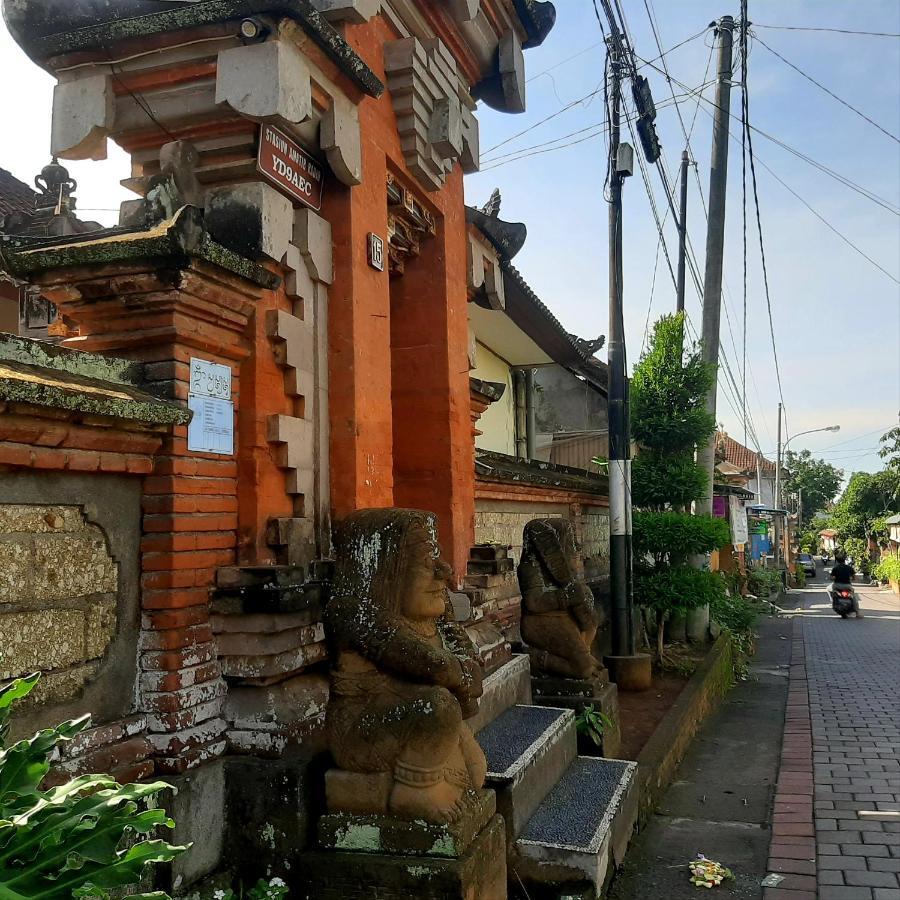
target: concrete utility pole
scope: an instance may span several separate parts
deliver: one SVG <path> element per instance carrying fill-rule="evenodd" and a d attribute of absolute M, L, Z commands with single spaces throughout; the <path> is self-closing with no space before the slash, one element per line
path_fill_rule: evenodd
<path fill-rule="evenodd" d="M 734 19 L 727 14 L 719 20 L 716 31 L 719 39 L 718 68 L 711 163 L 708 225 L 704 287 L 701 356 L 718 370 L 725 219 L 731 81 L 733 63 L 732 54 Z M 703 496 L 696 504 L 696 514 L 711 515 L 715 458 L 715 433 L 706 445 L 698 448 L 697 462 L 706 474 L 706 488 Z M 716 417 L 717 382 L 714 382 L 707 396 L 706 410 Z"/>
<path fill-rule="evenodd" d="M 774 521 L 775 541 L 775 552 L 774 557 L 776 567 L 780 567 L 782 555 L 781 551 L 782 533 L 782 525 L 781 516 L 777 511 L 782 510 L 782 491 L 781 487 L 782 477 L 782 405 L 779 401 L 778 408 L 777 439 L 776 474 L 775 485 L 775 503 L 776 513 Z"/>
<path fill-rule="evenodd" d="M 685 282 L 687 226 L 687 188 L 689 160 L 687 150 L 682 152 L 681 167 L 679 239 L 679 253 L 678 258 L 676 312 L 682 313 L 685 308 Z"/>
<path fill-rule="evenodd" d="M 608 353 L 609 387 L 608 399 L 609 431 L 610 555 L 610 570 L 613 619 L 612 624 L 613 652 L 614 656 L 632 656 L 635 652 L 635 638 L 633 628 L 633 602 L 629 588 L 631 580 L 629 571 L 631 554 L 630 509 L 630 454 L 626 400 L 626 384 L 622 281 L 622 187 L 625 176 L 620 167 L 621 60 L 612 40 L 609 51 L 611 58 L 610 187 L 609 218 L 609 334 Z"/>

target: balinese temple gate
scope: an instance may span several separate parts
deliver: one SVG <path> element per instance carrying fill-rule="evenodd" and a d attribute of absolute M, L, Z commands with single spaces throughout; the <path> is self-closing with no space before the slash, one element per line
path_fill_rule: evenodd
<path fill-rule="evenodd" d="M 123 203 L 118 226 L 62 236 L 20 226 L 1 236 L 2 267 L 56 305 L 58 345 L 0 337 L 0 627 L 3 679 L 40 668 L 46 675 L 20 731 L 90 710 L 96 726 L 71 744 L 54 777 L 102 769 L 123 778 L 167 776 L 180 791 L 171 801 L 178 842 L 195 842 L 170 872 L 168 889 L 179 892 L 219 869 L 284 876 L 300 897 L 506 897 L 507 859 L 524 881 L 585 884 L 597 890 L 622 854 L 634 819 L 633 764 L 577 756 L 573 708 L 532 707 L 528 656 L 503 654 L 489 667 L 462 627 L 474 613 L 461 594 L 445 607 L 446 587 L 462 588 L 467 573 L 510 581 L 513 565 L 501 548 L 474 555 L 475 483 L 468 302 L 497 288 L 501 259 L 487 243 L 472 243 L 463 200 L 463 175 L 480 164 L 476 104 L 512 114 L 525 110 L 524 51 L 543 42 L 556 20 L 552 3 L 533 0 L 3 0 L 8 28 L 31 59 L 55 76 L 51 154 L 61 160 L 104 159 L 110 139 L 130 154 L 133 200 Z M 601 664 L 586 663 L 596 626 L 569 530 L 543 523 L 562 575 L 541 575 L 534 555 L 528 590 L 580 598 L 560 633 L 577 635 L 579 691 L 614 710 L 615 695 Z M 369 734 L 354 717 L 363 696 L 378 710 L 396 677 L 406 704 L 426 698 L 436 719 L 416 717 Z M 362 632 L 352 610 L 399 625 Z M 567 790 L 591 801 L 561 824 Z M 397 647 L 397 627 L 419 637 Z"/>

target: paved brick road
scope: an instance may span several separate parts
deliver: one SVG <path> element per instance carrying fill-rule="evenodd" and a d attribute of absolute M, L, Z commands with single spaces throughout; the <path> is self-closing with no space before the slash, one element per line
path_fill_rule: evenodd
<path fill-rule="evenodd" d="M 765 892 L 768 900 L 900 900 L 900 598 L 883 591 L 862 591 L 863 620 L 842 620 L 830 612 L 823 590 L 805 592 L 802 616 L 795 621 L 794 654 L 779 785 L 776 797 L 770 871 L 786 873 L 782 884 Z M 812 821 L 809 814 L 809 797 L 813 797 Z M 813 876 L 812 849 L 815 853 L 815 880 Z"/>

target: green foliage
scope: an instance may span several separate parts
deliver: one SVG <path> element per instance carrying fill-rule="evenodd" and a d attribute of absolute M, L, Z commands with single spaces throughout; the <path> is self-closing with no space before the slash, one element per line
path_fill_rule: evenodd
<path fill-rule="evenodd" d="M 900 557 L 891 555 L 885 557 L 873 568 L 873 575 L 880 581 L 885 582 L 889 581 L 900 582 Z"/>
<path fill-rule="evenodd" d="M 874 523 L 893 511 L 900 511 L 900 467 L 893 469 L 889 468 L 877 473 L 858 472 L 853 474 L 846 488 L 831 513 L 830 524 L 837 532 L 843 544 L 850 537 L 863 538 L 874 534 Z"/>
<path fill-rule="evenodd" d="M 610 717 L 592 705 L 588 705 L 576 715 L 575 723 L 578 733 L 586 735 L 597 747 L 601 746 L 604 732 L 607 728 L 614 729 L 614 723 Z"/>
<path fill-rule="evenodd" d="M 665 564 L 680 566 L 692 555 L 710 552 L 728 544 L 730 540 L 730 529 L 726 520 L 709 516 L 692 516 L 688 514 L 669 511 L 659 512 L 633 512 L 633 547 L 636 561 L 648 555 L 652 556 L 656 569 Z"/>
<path fill-rule="evenodd" d="M 702 497 L 706 492 L 706 480 L 703 471 L 694 461 L 692 454 L 680 455 L 661 454 L 652 450 L 643 450 L 632 460 L 632 502 L 635 507 L 662 510 L 670 507 L 681 508 L 689 506 L 691 502 Z"/>
<path fill-rule="evenodd" d="M 702 360 L 697 344 L 684 351 L 684 316 L 679 314 L 661 318 L 655 325 L 649 344 L 634 370 L 631 382 L 632 435 L 641 447 L 667 454 L 690 453 L 697 444 L 707 439 L 715 429 L 715 418 L 705 410 L 705 394 L 715 382 L 715 368 Z"/>
<path fill-rule="evenodd" d="M 795 503 L 802 493 L 802 505 L 803 521 L 807 521 L 833 501 L 838 492 L 844 475 L 843 471 L 820 459 L 814 459 L 809 450 L 804 450 L 799 453 L 788 451 L 785 457 L 783 490 L 786 496 L 794 497 Z"/>
<path fill-rule="evenodd" d="M 175 827 L 162 809 L 146 808 L 148 801 L 170 786 L 162 782 L 124 786 L 105 775 L 84 775 L 44 792 L 39 788 L 49 769 L 51 753 L 89 725 L 88 716 L 41 731 L 8 747 L 0 742 L 0 899 L 5 900 L 58 900 L 65 897 L 106 898 L 109 890 L 138 883 L 147 864 L 170 861 L 185 848 L 147 837 L 161 827 Z M 37 675 L 14 681 L 0 689 L 0 735 L 6 736 L 11 703 L 27 695 L 37 682 Z M 145 837 L 124 847 L 123 838 L 134 833 Z M 142 896 L 163 899 L 163 893 Z"/>
<path fill-rule="evenodd" d="M 751 633 L 762 610 L 760 603 L 739 593 L 729 590 L 716 596 L 710 606 L 710 617 L 722 627 L 727 629 L 734 635 L 745 635 Z"/>
<path fill-rule="evenodd" d="M 776 570 L 754 567 L 749 570 L 748 575 L 748 590 L 754 595 L 762 599 L 767 599 L 772 593 L 776 593 L 782 586 L 782 581 L 780 573 Z"/>
<path fill-rule="evenodd" d="M 868 540 L 864 538 L 850 537 L 843 542 L 842 548 L 847 555 L 852 557 L 856 570 L 865 575 L 869 574 L 871 570 L 871 561 Z"/>
<path fill-rule="evenodd" d="M 880 441 L 883 445 L 879 450 L 879 456 L 887 460 L 886 465 L 888 469 L 893 469 L 900 472 L 900 426 L 896 426 L 880 437 Z"/>
<path fill-rule="evenodd" d="M 792 574 L 795 581 L 796 586 L 801 588 L 806 586 L 806 574 L 802 564 L 796 563 Z"/>
<path fill-rule="evenodd" d="M 642 605 L 653 609 L 665 615 L 674 611 L 683 612 L 702 606 L 719 602 L 726 592 L 725 582 L 718 573 L 696 569 L 686 566 L 680 566 L 648 572 L 635 572 L 635 599 Z"/>
<path fill-rule="evenodd" d="M 217 891 L 214 895 L 214 900 L 276 900 L 287 895 L 289 890 L 284 881 L 276 877 L 267 881 L 261 878 L 256 884 L 246 890 L 239 888 L 237 892 L 230 888 L 224 891 Z"/>

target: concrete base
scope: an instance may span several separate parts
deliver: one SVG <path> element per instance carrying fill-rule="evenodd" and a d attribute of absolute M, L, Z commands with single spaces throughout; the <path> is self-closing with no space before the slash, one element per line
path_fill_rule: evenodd
<path fill-rule="evenodd" d="M 637 654 L 630 656 L 609 656 L 604 658 L 604 662 L 610 673 L 610 678 L 617 686 L 619 690 L 634 691 L 641 691 L 649 689 L 652 683 L 652 658 L 647 654 Z"/>
<path fill-rule="evenodd" d="M 300 857 L 296 879 L 291 885 L 291 896 L 308 900 L 422 900 L 507 900 L 507 881 L 505 827 L 501 816 L 493 817 L 461 857 L 452 859 L 438 857 L 325 850 L 310 851 Z"/>
<path fill-rule="evenodd" d="M 529 659 L 527 654 L 515 654 L 508 662 L 484 679 L 482 696 L 479 701 L 478 713 L 466 721 L 475 734 L 512 706 L 532 704 L 532 696 Z"/>
<path fill-rule="evenodd" d="M 496 813 L 496 799 L 493 790 L 472 791 L 467 798 L 464 812 L 455 822 L 448 824 L 434 824 L 419 820 L 411 821 L 386 815 L 363 815 L 344 813 L 327 813 L 319 819 L 317 832 L 319 846 L 329 850 L 459 858 L 464 854 Z"/>

